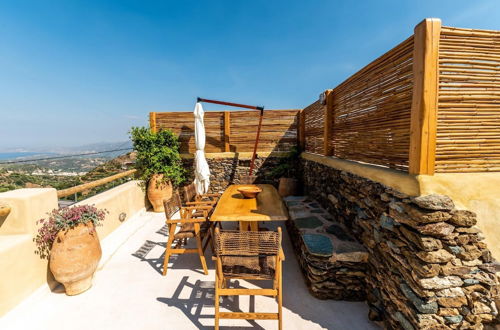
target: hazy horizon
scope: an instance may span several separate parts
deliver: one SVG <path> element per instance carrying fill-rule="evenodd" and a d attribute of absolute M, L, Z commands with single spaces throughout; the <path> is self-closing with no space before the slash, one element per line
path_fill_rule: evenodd
<path fill-rule="evenodd" d="M 47 2 L 19 0 L 0 3 L 0 62 L 1 80 L 0 114 L 4 124 L 0 132 L 0 150 L 16 148 L 60 148 L 112 141 L 125 141 L 131 126 L 147 125 L 149 111 L 192 111 L 197 96 L 265 106 L 269 109 L 302 108 L 315 101 L 321 92 L 336 85 L 411 35 L 415 26 L 425 17 L 440 17 L 444 25 L 480 29 L 500 29 L 500 1 L 400 1 L 390 0 L 369 2 L 303 1 L 254 1 L 250 2 L 216 1 L 183 2 L 175 1 L 55 1 Z M 209 104 L 207 110 L 222 109 Z"/>

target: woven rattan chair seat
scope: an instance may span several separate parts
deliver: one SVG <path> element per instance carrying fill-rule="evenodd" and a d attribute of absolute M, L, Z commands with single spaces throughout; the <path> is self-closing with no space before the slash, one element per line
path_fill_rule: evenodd
<path fill-rule="evenodd" d="M 272 279 L 275 274 L 275 256 L 222 256 L 222 270 L 226 278 L 238 278 L 261 279 Z"/>
<path fill-rule="evenodd" d="M 194 223 L 185 223 L 184 225 L 183 223 L 179 231 L 174 236 L 175 239 L 193 238 L 195 235 Z M 204 222 L 200 224 L 200 231 L 202 236 L 204 236 L 207 232 L 210 226 L 210 223 L 206 222 Z"/>

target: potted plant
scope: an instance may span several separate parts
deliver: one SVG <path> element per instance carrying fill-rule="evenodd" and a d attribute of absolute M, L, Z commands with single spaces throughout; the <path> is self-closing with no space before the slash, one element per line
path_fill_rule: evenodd
<path fill-rule="evenodd" d="M 91 287 L 93 275 L 96 270 L 102 254 L 99 239 L 95 229 L 105 217 L 107 211 L 103 209 L 98 209 L 90 205 L 83 205 L 56 209 L 49 213 L 47 218 L 36 222 L 41 225 L 34 240 L 37 246 L 37 253 L 42 258 L 48 258 L 50 269 L 56 280 L 64 285 L 67 295 L 75 295 L 83 292 Z"/>
<path fill-rule="evenodd" d="M 147 187 L 147 196 L 152 205 L 155 212 L 164 212 L 163 200 L 172 197 L 173 186 L 179 186 L 184 180 L 184 170 L 179 152 L 179 143 L 176 135 L 170 130 L 162 130 L 158 132 L 154 132 L 145 127 L 132 127 L 130 134 L 134 149 L 136 152 L 136 158 L 135 167 L 138 171 L 138 177 L 144 183 L 143 187 Z"/>
<path fill-rule="evenodd" d="M 286 157 L 281 158 L 280 163 L 272 169 L 270 174 L 274 178 L 279 178 L 279 182 L 278 191 L 280 196 L 284 197 L 292 195 L 297 195 L 299 191 L 299 181 L 295 178 L 291 177 L 299 157 L 299 153 L 297 148 L 293 147 L 287 155 Z"/>

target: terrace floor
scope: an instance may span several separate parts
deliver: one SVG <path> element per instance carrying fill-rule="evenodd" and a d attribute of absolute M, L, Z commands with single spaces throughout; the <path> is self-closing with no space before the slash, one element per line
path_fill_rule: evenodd
<path fill-rule="evenodd" d="M 164 329 L 212 329 L 214 321 L 213 293 L 214 269 L 209 248 L 206 253 L 209 270 L 209 276 L 202 275 L 198 255 L 184 255 L 176 259 L 172 258 L 167 277 L 161 276 L 164 247 L 167 237 L 163 214 L 158 214 L 147 212 L 130 219 L 103 241 L 103 257 L 99 270 L 95 275 L 93 287 L 81 295 L 68 297 L 59 289 L 52 292 L 47 288 L 42 288 L 0 320 L 1 329 Z M 283 245 L 286 257 L 284 264 L 284 301 L 283 305 L 284 329 L 378 329 L 377 325 L 367 319 L 368 308 L 365 302 L 349 302 L 317 299 L 311 296 L 306 288 L 287 233 L 285 235 Z M 275 300 L 269 297 L 254 297 L 242 296 L 223 299 L 220 305 L 230 311 L 258 311 L 274 312 L 277 307 Z M 277 329 L 277 321 L 221 320 L 221 329 Z M 241 280 L 237 285 L 244 287 L 252 287 L 256 284 Z"/>

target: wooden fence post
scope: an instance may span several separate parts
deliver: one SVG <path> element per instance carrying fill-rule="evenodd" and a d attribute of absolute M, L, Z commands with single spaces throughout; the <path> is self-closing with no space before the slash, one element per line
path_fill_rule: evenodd
<path fill-rule="evenodd" d="M 298 131 L 297 129 L 298 144 L 300 151 L 305 151 L 305 138 L 305 113 L 303 109 L 298 112 Z"/>
<path fill-rule="evenodd" d="M 433 175 L 435 164 L 436 136 L 438 97 L 439 63 L 439 42 L 441 27 L 441 20 L 433 18 L 429 18 L 424 20 L 414 28 L 413 73 L 413 93 L 411 111 L 410 144 L 409 153 L 409 173 L 417 175 L 422 174 Z"/>
<path fill-rule="evenodd" d="M 229 111 L 225 111 L 224 114 L 224 151 L 226 152 L 230 152 L 230 113 Z"/>
<path fill-rule="evenodd" d="M 334 116 L 334 107 L 333 103 L 334 99 L 333 100 L 334 94 L 332 89 L 325 91 L 326 102 L 324 118 L 324 134 L 323 139 L 324 148 L 323 148 L 325 156 L 329 156 L 333 155 L 333 149 L 330 143 L 332 139 L 332 132 Z"/>
<path fill-rule="evenodd" d="M 150 112 L 149 114 L 150 128 L 152 132 L 156 132 L 157 131 L 156 120 L 156 112 Z"/>

